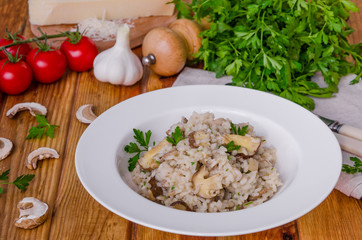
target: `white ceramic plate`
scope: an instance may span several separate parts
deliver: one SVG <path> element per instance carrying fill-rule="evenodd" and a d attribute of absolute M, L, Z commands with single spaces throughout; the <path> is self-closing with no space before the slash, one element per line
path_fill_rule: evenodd
<path fill-rule="evenodd" d="M 296 104 L 271 94 L 243 88 L 227 86 L 194 85 L 164 89 L 140 95 L 122 102 L 103 113 L 86 129 L 78 143 L 75 156 L 76 169 L 81 182 L 92 197 L 109 210 L 133 222 L 156 229 L 181 234 L 207 236 L 221 236 L 245 234 L 272 228 L 294 220 L 309 212 L 324 200 L 332 190 L 338 179 L 342 164 L 340 147 L 331 131 L 314 115 Z M 127 169 L 127 159 L 123 150 L 124 146 L 133 140 L 133 128 L 153 131 L 152 140 L 160 141 L 169 127 L 180 120 L 182 116 L 189 116 L 194 112 L 213 112 L 216 117 L 228 118 L 235 122 L 248 122 L 254 126 L 257 135 L 265 137 L 268 143 L 277 149 L 277 166 L 284 184 L 270 200 L 260 205 L 247 209 L 223 213 L 199 213 L 177 210 L 160 205 L 146 199 L 131 189 L 130 175 Z"/>

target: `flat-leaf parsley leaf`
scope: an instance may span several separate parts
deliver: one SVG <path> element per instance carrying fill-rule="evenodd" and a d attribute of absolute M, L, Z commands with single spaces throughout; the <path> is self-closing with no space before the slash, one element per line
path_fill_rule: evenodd
<path fill-rule="evenodd" d="M 237 129 L 236 126 L 231 122 L 230 121 L 230 126 L 234 134 L 241 135 L 241 136 L 245 136 L 246 132 L 247 134 L 249 130 L 248 129 L 248 125 L 246 125 L 241 128 L 240 127 L 239 125 Z"/>
<path fill-rule="evenodd" d="M 350 160 L 354 162 L 354 166 L 349 165 L 347 164 L 343 164 L 342 167 L 342 171 L 347 173 L 348 174 L 354 174 L 358 172 L 362 172 L 362 162 L 359 158 L 355 157 L 350 157 Z"/>
<path fill-rule="evenodd" d="M 228 152 L 230 153 L 235 150 L 238 150 L 242 147 L 239 145 L 235 145 L 234 141 L 230 141 L 230 142 L 226 144 L 227 153 Z"/>
<path fill-rule="evenodd" d="M 48 123 L 46 117 L 43 115 L 36 114 L 36 119 L 39 124 L 35 127 L 32 127 L 29 131 L 29 133 L 26 139 L 38 138 L 39 139 L 44 135 L 50 137 L 50 138 L 54 138 L 54 131 L 56 127 L 60 127 L 57 125 L 52 125 Z"/>
<path fill-rule="evenodd" d="M 182 140 L 186 138 L 184 137 L 183 136 L 183 130 L 182 132 L 179 126 L 177 126 L 174 131 L 174 132 L 171 133 L 171 136 L 173 137 L 167 136 L 167 141 L 171 143 L 174 147 L 175 146 Z"/>
<path fill-rule="evenodd" d="M 36 175 L 31 174 L 23 175 L 21 175 L 18 177 L 12 182 L 8 182 L 8 177 L 10 170 L 9 168 L 8 170 L 4 171 L 0 176 L 0 181 L 2 181 L 4 182 L 0 182 L 0 184 L 10 184 L 14 185 L 19 189 L 25 191 L 30 182 L 34 177 Z M 3 191 L 3 188 L 0 188 L 0 195 Z"/>
<path fill-rule="evenodd" d="M 133 136 L 137 143 L 131 142 L 127 145 L 124 148 L 125 152 L 130 153 L 136 153 L 136 155 L 135 155 L 128 160 L 128 169 L 129 171 L 133 171 L 136 166 L 138 160 L 139 160 L 141 152 L 146 151 L 148 151 L 150 139 L 152 134 L 153 133 L 149 130 L 145 133 L 142 131 L 137 129 L 133 129 L 134 135 L 135 136 Z M 138 142 L 139 146 L 137 144 Z"/>

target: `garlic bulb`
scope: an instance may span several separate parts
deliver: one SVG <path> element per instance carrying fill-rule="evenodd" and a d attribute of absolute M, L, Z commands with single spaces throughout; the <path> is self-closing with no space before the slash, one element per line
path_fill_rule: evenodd
<path fill-rule="evenodd" d="M 131 50 L 129 42 L 129 27 L 125 24 L 118 29 L 117 33 L 117 37 L 115 45 L 111 48 L 104 51 L 97 55 L 93 63 L 94 69 L 94 74 L 97 79 L 102 82 L 108 82 L 112 84 L 129 86 L 134 84 L 142 78 L 143 72 L 143 68 L 141 63 L 139 59 Z"/>

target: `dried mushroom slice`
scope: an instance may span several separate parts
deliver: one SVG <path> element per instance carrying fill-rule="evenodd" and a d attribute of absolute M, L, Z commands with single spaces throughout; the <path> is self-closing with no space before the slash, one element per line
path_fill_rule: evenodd
<path fill-rule="evenodd" d="M 222 185 L 220 177 L 218 174 L 208 177 L 209 173 L 204 164 L 199 170 L 199 171 L 194 174 L 192 178 L 192 181 L 194 185 L 195 190 L 197 190 L 197 195 L 204 198 L 212 198 L 216 196 L 217 195 L 217 191 L 223 188 Z"/>
<path fill-rule="evenodd" d="M 238 145 L 242 147 L 238 150 L 238 154 L 239 153 L 248 157 L 255 155 L 261 144 L 261 139 L 258 137 L 245 136 L 233 134 L 225 134 L 223 137 L 224 144 L 226 144 L 232 141 L 233 141 L 235 145 Z M 248 153 L 243 152 L 243 149 L 241 148 L 245 148 L 247 152 Z"/>
<path fill-rule="evenodd" d="M 143 169 L 148 170 L 156 169 L 159 165 L 154 158 L 168 143 L 167 139 L 163 139 L 161 142 L 144 154 L 144 156 L 138 160 L 139 165 L 143 168 Z"/>
<path fill-rule="evenodd" d="M 170 206 L 176 209 L 187 211 L 192 211 L 185 202 L 180 200 L 181 201 L 177 201 L 170 204 Z"/>
<path fill-rule="evenodd" d="M 76 113 L 76 118 L 82 123 L 89 124 L 93 122 L 97 117 L 98 116 L 94 114 L 93 109 L 94 106 L 91 104 L 87 104 L 78 108 L 77 112 Z"/>
<path fill-rule="evenodd" d="M 34 116 L 37 114 L 46 116 L 47 112 L 47 111 L 46 107 L 38 103 L 32 102 L 23 102 L 25 103 L 20 103 L 15 105 L 10 109 L 7 111 L 6 116 L 10 118 L 13 118 L 19 111 L 28 110 L 29 110 L 30 114 Z"/>
<path fill-rule="evenodd" d="M 25 198 L 19 202 L 17 206 L 20 212 L 19 218 L 17 218 L 15 222 L 15 226 L 20 228 L 27 229 L 32 229 L 39 226 L 40 225 L 46 220 L 48 212 L 48 205 L 45 203 L 35 198 L 31 197 L 27 197 Z"/>
<path fill-rule="evenodd" d="M 155 198 L 163 194 L 163 192 L 162 188 L 157 185 L 157 179 L 156 181 L 155 177 L 153 177 L 149 180 L 150 186 L 151 184 L 151 189 L 150 189 L 152 193 Z"/>
<path fill-rule="evenodd" d="M 13 143 L 8 139 L 0 137 L 0 160 L 2 160 L 9 156 L 11 152 L 13 147 Z"/>
<path fill-rule="evenodd" d="M 32 169 L 36 169 L 38 160 L 41 160 L 51 158 L 59 158 L 59 155 L 56 150 L 49 148 L 43 147 L 35 150 L 29 154 L 27 160 L 26 159 L 26 164 L 27 168 Z"/>

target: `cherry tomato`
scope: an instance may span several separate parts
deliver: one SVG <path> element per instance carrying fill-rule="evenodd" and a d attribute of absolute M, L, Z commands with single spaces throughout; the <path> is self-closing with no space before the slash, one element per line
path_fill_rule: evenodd
<path fill-rule="evenodd" d="M 19 94 L 23 92 L 30 86 L 32 79 L 32 71 L 30 67 L 26 62 L 21 60 L 17 62 L 13 63 L 8 61 L 7 59 L 0 60 L 0 91 L 9 94 L 14 95 Z"/>
<path fill-rule="evenodd" d="M 46 51 L 39 50 L 39 48 L 35 48 L 29 52 L 25 61 L 29 64 L 33 71 L 35 79 L 36 80 L 42 83 L 51 83 L 58 80 L 62 77 L 65 72 L 67 64 L 65 56 L 61 52 L 60 50 L 50 49 Z"/>
<path fill-rule="evenodd" d="M 93 41 L 89 38 L 85 36 L 81 36 L 80 40 L 76 43 L 72 43 L 71 39 L 68 39 L 62 43 L 60 49 L 67 58 L 68 65 L 71 70 L 81 72 L 89 70 L 93 67 L 93 62 L 95 58 L 98 54 L 98 50 L 96 46 Z"/>
<path fill-rule="evenodd" d="M 25 43 L 17 45 L 7 48 L 7 51 L 13 56 L 15 56 L 18 51 L 18 56 L 26 56 L 31 49 L 30 45 L 28 43 Z M 13 43 L 13 41 L 11 38 L 7 37 L 0 39 L 0 47 L 3 46 Z M 1 51 L 0 54 L 0 59 L 7 58 L 7 55 L 3 52 L 5 51 Z M 16 37 L 18 40 L 22 40 L 26 39 L 24 37 L 20 35 L 16 35 Z"/>

